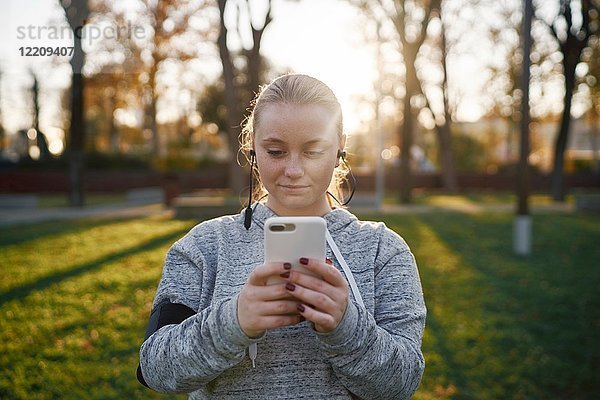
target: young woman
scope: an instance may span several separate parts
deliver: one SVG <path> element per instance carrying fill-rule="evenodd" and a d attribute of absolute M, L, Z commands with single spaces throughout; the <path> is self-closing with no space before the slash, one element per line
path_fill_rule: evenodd
<path fill-rule="evenodd" d="M 266 194 L 265 201 L 255 203 L 247 220 L 245 212 L 200 223 L 169 249 L 154 302 L 146 339 L 141 347 L 138 377 L 142 383 L 159 392 L 189 393 L 189 399 L 403 399 L 410 398 L 418 386 L 424 369 L 421 344 L 426 312 L 415 260 L 404 240 L 382 223 L 363 222 L 330 199 L 339 195 L 339 178 L 343 176 L 345 138 L 340 106 L 333 92 L 321 81 L 305 75 L 283 75 L 261 90 L 242 134 L 242 146 L 257 167 L 259 190 Z M 334 246 L 328 245 L 328 260 L 300 259 L 301 263 L 316 276 L 290 270 L 290 264 L 263 262 L 263 228 L 266 218 L 277 216 L 319 216 L 325 219 Z M 266 284 L 271 277 L 284 277 L 284 283 Z"/>

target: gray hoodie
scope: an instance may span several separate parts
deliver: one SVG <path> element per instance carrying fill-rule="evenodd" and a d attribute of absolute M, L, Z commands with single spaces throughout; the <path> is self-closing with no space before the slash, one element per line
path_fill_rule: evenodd
<path fill-rule="evenodd" d="M 426 313 L 420 281 L 414 258 L 404 240 L 382 223 L 363 222 L 344 209 L 336 209 L 324 216 L 328 229 L 353 273 L 365 305 L 361 307 L 350 294 L 350 300 L 342 321 L 334 331 L 323 334 L 313 330 L 308 322 L 269 331 L 259 338 L 250 338 L 243 333 L 237 319 L 238 295 L 253 268 L 263 263 L 263 227 L 266 219 L 275 215 L 268 207 L 257 203 L 251 228 L 247 231 L 243 225 L 243 213 L 202 222 L 174 244 L 168 252 L 153 307 L 168 301 L 189 307 L 198 313 L 177 324 L 165 325 L 149 337 L 140 348 L 140 365 L 143 376 L 149 387 L 159 392 L 188 393 L 190 399 L 363 399 L 409 399 L 418 387 L 424 368 L 421 343 Z M 258 355 L 255 369 L 246 353 L 251 343 L 257 343 Z M 328 256 L 341 271 L 340 265 L 328 247 Z"/>

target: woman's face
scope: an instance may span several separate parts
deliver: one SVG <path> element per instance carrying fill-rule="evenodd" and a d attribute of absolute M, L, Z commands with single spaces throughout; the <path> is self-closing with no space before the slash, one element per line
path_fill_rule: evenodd
<path fill-rule="evenodd" d="M 345 136 L 340 140 L 336 131 L 336 118 L 324 107 L 316 105 L 269 104 L 262 111 L 255 127 L 254 144 L 257 165 L 262 182 L 269 194 L 267 206 L 279 215 L 323 215 L 331 210 L 326 195 L 337 160 L 337 151 L 344 148 Z"/>

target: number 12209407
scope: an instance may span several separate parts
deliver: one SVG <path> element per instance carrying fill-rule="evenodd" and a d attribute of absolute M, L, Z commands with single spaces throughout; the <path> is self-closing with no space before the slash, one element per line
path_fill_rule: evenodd
<path fill-rule="evenodd" d="M 72 56 L 74 51 L 74 47 L 54 47 L 49 46 L 45 47 L 20 47 L 19 50 L 21 56 L 29 57 L 48 56 Z"/>

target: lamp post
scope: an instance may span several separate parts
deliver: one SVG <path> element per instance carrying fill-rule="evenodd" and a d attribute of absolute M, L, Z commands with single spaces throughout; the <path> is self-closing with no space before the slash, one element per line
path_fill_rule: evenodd
<path fill-rule="evenodd" d="M 517 177 L 517 192 L 518 198 L 517 211 L 514 222 L 513 229 L 513 250 L 518 255 L 525 256 L 531 254 L 531 217 L 529 212 L 528 199 L 530 181 L 528 160 L 529 152 L 529 127 L 530 123 L 529 102 L 530 58 L 532 44 L 531 31 L 531 24 L 533 13 L 533 9 L 532 0 L 524 0 L 524 10 L 522 36 L 523 56 L 522 73 L 521 77 L 522 103 L 522 112 L 520 146 L 520 153 Z"/>

